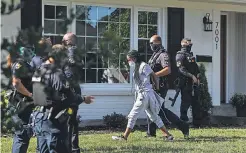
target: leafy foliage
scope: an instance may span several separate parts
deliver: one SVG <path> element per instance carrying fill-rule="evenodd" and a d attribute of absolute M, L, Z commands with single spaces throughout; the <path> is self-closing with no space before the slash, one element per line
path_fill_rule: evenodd
<path fill-rule="evenodd" d="M 1 93 L 1 133 L 10 133 L 14 131 L 16 125 L 15 124 L 12 119 L 12 115 L 14 114 L 12 109 L 11 108 L 8 104 L 9 104 L 9 97 L 7 97 L 7 92 L 3 90 Z"/>
<path fill-rule="evenodd" d="M 231 103 L 233 107 L 242 107 L 246 106 L 246 95 L 241 93 L 235 93 L 230 99 L 230 103 Z"/>
<path fill-rule="evenodd" d="M 200 72 L 200 82 L 203 83 L 202 87 L 200 89 L 200 96 L 199 101 L 201 109 L 202 110 L 208 112 L 212 107 L 212 99 L 208 90 L 208 84 L 207 79 L 205 74 L 206 70 L 204 64 L 200 64 L 199 68 Z"/>
<path fill-rule="evenodd" d="M 109 127 L 112 128 L 125 128 L 127 121 L 126 117 L 125 116 L 121 114 L 118 114 L 115 112 L 110 115 L 103 116 L 104 123 Z"/>

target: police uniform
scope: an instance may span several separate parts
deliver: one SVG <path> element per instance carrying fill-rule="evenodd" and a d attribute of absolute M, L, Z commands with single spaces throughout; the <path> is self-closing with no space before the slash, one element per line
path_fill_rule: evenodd
<path fill-rule="evenodd" d="M 187 51 L 185 47 L 181 48 L 181 51 L 177 52 L 176 58 L 177 66 L 179 70 L 180 75 L 184 80 L 185 83 L 184 84 L 181 88 L 181 95 L 180 118 L 185 121 L 187 121 L 189 120 L 187 114 L 187 112 L 190 106 L 192 105 L 193 108 L 195 108 L 196 103 L 194 100 L 194 96 L 192 95 L 193 89 L 193 81 L 192 77 L 193 75 L 197 77 L 199 73 L 200 73 L 197 65 L 194 59 L 190 53 L 190 52 Z M 194 111 L 197 109 L 191 109 L 193 110 L 192 114 L 194 115 L 193 118 L 196 118 Z"/>
<path fill-rule="evenodd" d="M 75 59 L 74 55 L 77 48 L 76 46 L 68 46 L 67 51 L 67 60 L 66 65 L 65 65 L 63 70 L 65 74 L 71 85 L 74 89 L 77 94 L 81 95 L 81 89 L 79 83 L 79 72 L 78 65 L 81 64 L 77 61 L 75 61 Z M 68 140 L 70 141 L 71 139 L 71 146 L 73 153 L 80 153 L 79 141 L 78 122 L 77 118 L 78 106 L 74 106 L 73 108 L 72 106 L 73 112 L 73 114 L 69 122 L 69 136 Z M 80 68 L 82 68 L 81 66 Z"/>
<path fill-rule="evenodd" d="M 188 135 L 189 133 L 189 125 L 179 119 L 179 117 L 165 107 L 164 102 L 163 105 L 161 107 L 159 114 L 165 124 L 173 124 L 180 130 L 181 130 L 184 135 Z M 166 67 L 169 67 L 169 71 L 171 69 L 170 67 L 170 63 L 169 56 L 167 52 L 167 51 L 162 48 L 162 49 L 158 50 L 160 51 L 154 52 L 149 61 L 149 63 L 154 72 L 156 72 L 160 71 Z M 157 91 L 161 96 L 161 97 L 165 99 L 168 89 L 168 83 L 167 76 L 163 76 L 165 77 L 159 77 L 159 83 L 160 87 L 158 88 L 161 90 Z M 147 136 L 156 136 L 156 125 L 147 118 L 148 120 L 148 127 Z"/>
<path fill-rule="evenodd" d="M 32 134 L 32 130 L 29 125 L 30 116 L 32 112 L 33 106 L 34 108 L 33 103 L 31 98 L 25 96 L 18 92 L 17 93 L 16 97 L 17 96 L 22 99 L 23 98 L 27 99 L 23 101 L 24 102 L 19 103 L 19 108 L 17 108 L 17 115 L 13 116 L 15 122 L 16 120 L 17 124 L 19 124 L 17 129 L 15 129 L 15 133 L 13 143 L 12 149 L 12 153 L 26 153 L 28 148 L 30 137 L 31 139 Z M 17 78 L 21 80 L 21 82 L 29 92 L 32 92 L 32 83 L 31 85 L 32 71 L 30 65 L 26 62 L 22 60 L 17 60 L 12 66 L 11 70 L 12 74 L 12 76 Z"/>
<path fill-rule="evenodd" d="M 78 105 L 83 102 L 83 98 L 79 95 L 75 94 L 72 90 L 70 90 L 69 86 L 62 70 L 57 68 L 52 64 L 42 64 L 39 70 L 36 71 L 32 79 L 33 83 L 33 97 L 35 105 L 37 105 L 36 110 L 34 114 L 34 125 L 38 140 L 40 153 L 49 152 L 63 152 L 70 153 L 71 151 L 69 146 L 67 146 L 66 140 L 68 136 L 68 123 L 71 113 L 71 109 L 67 109 L 73 105 Z"/>

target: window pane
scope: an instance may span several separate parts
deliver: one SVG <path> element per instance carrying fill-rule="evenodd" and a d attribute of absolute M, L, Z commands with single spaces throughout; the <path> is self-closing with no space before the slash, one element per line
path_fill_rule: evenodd
<path fill-rule="evenodd" d="M 148 38 L 151 38 L 152 36 L 157 34 L 157 26 L 150 26 L 149 24 L 148 29 Z"/>
<path fill-rule="evenodd" d="M 86 72 L 86 83 L 97 83 L 97 70 L 95 69 L 87 69 Z"/>
<path fill-rule="evenodd" d="M 147 12 L 139 11 L 138 14 L 138 23 L 141 24 L 147 24 Z"/>
<path fill-rule="evenodd" d="M 97 48 L 97 38 L 86 38 L 86 48 L 87 52 L 96 52 Z"/>
<path fill-rule="evenodd" d="M 107 68 L 109 69 L 105 69 L 104 68 L 103 73 L 102 75 L 98 75 L 100 76 L 97 78 L 101 78 L 101 82 L 104 83 L 129 83 L 129 73 L 125 70 L 121 70 L 114 68 Z M 102 76 L 103 77 L 99 77 L 101 76 Z"/>
<path fill-rule="evenodd" d="M 116 23 L 113 22 L 109 23 L 109 30 L 115 32 L 116 35 L 119 35 L 119 23 Z"/>
<path fill-rule="evenodd" d="M 98 25 L 98 34 L 99 36 L 103 34 L 104 32 L 108 30 L 108 22 L 99 22 Z"/>
<path fill-rule="evenodd" d="M 120 9 L 118 8 L 110 8 L 109 11 L 109 19 L 110 21 L 119 22 L 119 13 Z"/>
<path fill-rule="evenodd" d="M 83 20 L 87 19 L 86 18 L 86 10 L 87 12 L 86 7 L 80 5 L 76 5 L 76 19 Z"/>
<path fill-rule="evenodd" d="M 130 24 L 126 23 L 120 23 L 120 36 L 126 38 L 130 38 Z"/>
<path fill-rule="evenodd" d="M 67 7 L 65 6 L 56 6 L 56 19 L 66 19 L 67 17 Z"/>
<path fill-rule="evenodd" d="M 85 35 L 85 21 L 77 21 L 76 24 L 76 35 L 86 36 Z"/>
<path fill-rule="evenodd" d="M 147 38 L 147 25 L 139 25 L 138 28 L 138 37 L 141 38 Z"/>
<path fill-rule="evenodd" d="M 98 21 L 108 21 L 109 15 L 108 17 L 108 12 L 109 8 L 107 7 L 98 7 Z"/>
<path fill-rule="evenodd" d="M 129 22 L 130 24 L 131 13 L 131 9 L 121 8 L 120 11 L 120 22 Z"/>
<path fill-rule="evenodd" d="M 88 17 L 87 15 L 87 20 L 91 20 L 96 21 L 97 19 L 97 7 L 95 6 L 89 6 L 87 9 L 88 15 L 87 13 Z"/>
<path fill-rule="evenodd" d="M 130 39 L 124 39 L 120 45 L 120 48 L 125 51 L 128 52 L 130 49 Z"/>
<path fill-rule="evenodd" d="M 148 42 L 147 40 L 138 40 L 138 51 L 141 53 L 146 53 L 148 46 L 147 48 Z"/>
<path fill-rule="evenodd" d="M 86 35 L 89 36 L 97 36 L 97 22 L 91 21 L 90 21 L 86 23 Z"/>
<path fill-rule="evenodd" d="M 49 20 L 44 20 L 44 33 L 55 33 L 55 21 Z"/>
<path fill-rule="evenodd" d="M 78 37 L 77 40 L 77 44 L 78 48 L 84 50 L 85 48 L 85 38 L 83 37 Z"/>
<path fill-rule="evenodd" d="M 54 39 L 54 44 L 53 45 L 57 44 L 61 44 L 62 38 L 64 37 L 60 36 L 55 36 Z"/>
<path fill-rule="evenodd" d="M 65 34 L 67 29 L 67 27 L 65 25 L 65 21 L 56 21 L 56 34 Z"/>
<path fill-rule="evenodd" d="M 84 68 L 80 73 L 79 71 L 80 77 L 80 83 L 85 83 L 85 76 L 86 72 L 85 74 L 86 70 Z"/>
<path fill-rule="evenodd" d="M 49 5 L 45 5 L 44 8 L 44 18 L 49 19 L 55 19 L 55 6 Z"/>
<path fill-rule="evenodd" d="M 158 13 L 156 12 L 148 12 L 148 24 L 158 25 L 156 24 L 158 24 L 157 20 L 158 22 Z"/>

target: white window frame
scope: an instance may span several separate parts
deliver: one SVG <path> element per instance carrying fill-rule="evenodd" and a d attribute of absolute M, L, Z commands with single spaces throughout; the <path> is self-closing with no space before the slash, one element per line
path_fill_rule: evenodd
<path fill-rule="evenodd" d="M 44 5 L 56 5 L 67 6 L 67 12 L 69 17 L 69 11 L 72 7 L 73 8 L 75 12 L 76 5 L 81 5 L 100 6 L 105 7 L 126 8 L 130 8 L 131 10 L 130 32 L 130 50 L 134 49 L 138 50 L 138 11 L 151 11 L 158 12 L 158 33 L 162 38 L 162 42 L 165 48 L 167 48 L 167 8 L 142 7 L 136 6 L 108 4 L 93 3 L 75 2 L 68 1 L 68 2 L 51 1 L 47 0 L 42 0 L 42 12 L 44 12 Z M 87 83 L 81 84 L 82 91 L 84 89 L 85 89 L 84 94 L 94 94 L 95 90 L 97 91 L 97 95 L 132 95 L 131 89 L 133 88 L 133 78 L 132 80 L 133 69 L 130 69 L 130 83 L 114 83 L 110 84 L 106 83 Z M 74 33 L 76 32 L 76 21 L 75 19 L 69 27 L 68 26 L 68 31 L 70 31 Z M 42 13 L 42 26 L 44 26 L 44 13 Z"/>
<path fill-rule="evenodd" d="M 160 35 L 162 38 L 161 32 L 162 34 L 161 30 L 162 32 L 161 28 L 162 30 L 161 26 L 162 20 L 161 16 L 162 14 L 162 9 L 160 8 L 144 7 L 135 7 L 134 12 L 135 17 L 134 20 L 134 25 L 136 25 L 135 30 L 135 38 L 134 36 L 135 41 L 133 42 L 137 43 L 135 45 L 136 48 L 134 49 L 138 49 L 138 12 L 141 11 L 157 12 L 158 14 L 158 18 L 157 27 L 158 25 L 157 34 Z"/>
<path fill-rule="evenodd" d="M 71 7 L 70 2 L 66 2 L 50 1 L 42 0 L 42 26 L 44 29 L 44 14 L 45 16 L 44 10 L 44 6 L 46 5 L 61 6 L 66 6 L 67 8 L 67 16 L 68 18 L 70 14 L 69 11 Z M 44 31 L 43 29 L 42 34 L 43 36 L 47 35 L 52 36 L 63 36 L 63 34 L 54 34 L 44 33 Z M 70 31 L 71 31 L 71 25 L 69 25 L 68 28 L 67 32 Z M 56 26 L 54 27 L 56 28 Z M 54 30 L 56 31 L 56 29 Z"/>
<path fill-rule="evenodd" d="M 131 9 L 131 13 L 130 30 L 130 50 L 133 49 L 133 33 L 134 25 L 132 21 L 133 21 L 133 8 L 132 6 L 118 5 L 107 4 L 93 3 L 74 2 L 73 2 L 72 1 L 71 9 L 72 7 L 75 12 L 76 8 L 76 5 L 96 6 L 106 7 L 123 8 L 129 8 Z M 109 88 L 107 89 L 116 88 L 127 88 L 130 92 L 130 90 L 132 86 L 132 77 L 133 71 L 134 70 L 130 69 L 130 83 L 110 83 L 112 84 L 106 83 L 84 83 L 83 86 L 85 88 L 95 88 L 99 87 L 99 88 L 103 85 L 104 88 Z M 72 31 L 74 34 L 76 31 L 76 20 L 74 20 L 71 26 L 72 26 L 71 32 Z M 129 95 L 129 92 L 128 93 Z"/>

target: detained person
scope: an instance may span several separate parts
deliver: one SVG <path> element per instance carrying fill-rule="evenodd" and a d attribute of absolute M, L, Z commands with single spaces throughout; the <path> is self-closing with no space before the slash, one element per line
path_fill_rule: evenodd
<path fill-rule="evenodd" d="M 133 50 L 129 52 L 128 51 L 127 58 L 130 66 L 134 66 L 135 64 L 135 68 L 133 76 L 135 84 L 135 93 L 136 93 L 135 97 L 135 102 L 132 109 L 129 114 L 128 117 L 128 122 L 127 127 L 124 134 L 120 136 L 112 136 L 113 141 L 114 140 L 127 140 L 128 137 L 135 124 L 135 123 L 139 116 L 141 112 L 145 111 L 151 121 L 153 121 L 161 130 L 163 132 L 164 138 L 171 141 L 173 140 L 173 136 L 169 133 L 159 115 L 158 114 L 161 106 L 164 101 L 164 99 L 160 97 L 157 93 L 154 92 L 152 85 L 150 82 L 150 78 L 154 82 L 157 89 L 159 88 L 159 86 L 156 75 L 148 64 L 140 60 L 140 56 L 138 52 L 139 51 Z"/>

